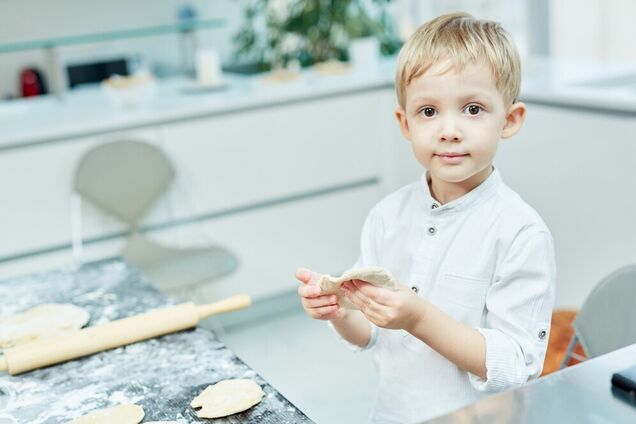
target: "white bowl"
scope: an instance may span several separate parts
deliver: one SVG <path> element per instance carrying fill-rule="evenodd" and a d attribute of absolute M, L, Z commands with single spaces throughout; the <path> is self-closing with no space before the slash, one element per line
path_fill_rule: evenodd
<path fill-rule="evenodd" d="M 157 91 L 157 84 L 154 78 L 148 74 L 143 74 L 139 75 L 134 75 L 126 77 L 118 76 L 114 76 L 102 82 L 102 87 L 110 101 L 115 107 L 122 108 L 136 108 L 146 106 L 152 102 L 156 95 Z"/>

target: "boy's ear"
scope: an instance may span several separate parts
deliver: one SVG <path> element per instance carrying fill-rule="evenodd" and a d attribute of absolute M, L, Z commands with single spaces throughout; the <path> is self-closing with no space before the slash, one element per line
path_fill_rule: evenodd
<path fill-rule="evenodd" d="M 403 135 L 407 140 L 410 140 L 410 134 L 409 125 L 406 117 L 406 113 L 402 107 L 398 106 L 395 112 L 395 115 Z"/>
<path fill-rule="evenodd" d="M 520 102 L 516 102 L 510 106 L 507 112 L 506 116 L 506 120 L 502 129 L 501 138 L 509 138 L 515 135 L 520 129 L 525 119 L 526 111 L 526 107 L 524 103 Z"/>

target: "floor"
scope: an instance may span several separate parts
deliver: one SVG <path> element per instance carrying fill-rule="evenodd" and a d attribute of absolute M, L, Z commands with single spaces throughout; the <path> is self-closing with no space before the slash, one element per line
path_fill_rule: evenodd
<path fill-rule="evenodd" d="M 207 323 L 233 352 L 256 371 L 291 402 L 316 423 L 354 423 L 367 421 L 377 384 L 377 376 L 370 352 L 354 353 L 339 341 L 325 322 L 313 320 L 306 316 L 299 305 L 273 317 L 222 329 L 218 327 L 218 322 Z"/>

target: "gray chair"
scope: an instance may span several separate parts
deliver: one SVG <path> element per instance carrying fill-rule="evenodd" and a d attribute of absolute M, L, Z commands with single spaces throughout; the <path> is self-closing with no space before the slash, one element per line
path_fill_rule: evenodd
<path fill-rule="evenodd" d="M 589 359 L 629 345 L 636 342 L 636 288 L 636 263 L 619 269 L 604 278 L 592 291 L 588 296 L 573 322 L 574 334 L 570 342 L 564 359 L 560 368 L 566 367 L 571 357 L 582 361 L 584 359 L 572 352 L 578 341 Z"/>
<path fill-rule="evenodd" d="M 170 186 L 176 174 L 170 162 L 160 148 L 141 141 L 119 141 L 102 144 L 88 151 L 80 160 L 75 170 L 73 206 L 73 250 L 76 258 L 82 258 L 81 203 L 84 198 L 105 212 L 117 218 L 127 225 L 129 236 L 121 254 L 125 261 L 137 268 L 144 274 L 160 289 L 167 292 L 179 293 L 235 271 L 238 265 L 237 257 L 226 248 L 216 245 L 188 248 L 181 248 L 166 246 L 150 239 L 140 232 L 139 223 L 142 218 Z"/>

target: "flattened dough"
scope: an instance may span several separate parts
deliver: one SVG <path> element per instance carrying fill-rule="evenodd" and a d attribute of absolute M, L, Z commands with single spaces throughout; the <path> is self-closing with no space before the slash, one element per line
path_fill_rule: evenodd
<path fill-rule="evenodd" d="M 223 417 L 244 411 L 260 402 L 264 394 L 260 386 L 253 381 L 248 379 L 234 379 L 230 380 L 224 380 L 209 386 L 191 402 L 191 408 L 202 408 L 196 412 L 199 418 L 216 418 Z"/>
<path fill-rule="evenodd" d="M 322 290 L 328 294 L 336 294 L 340 306 L 349 309 L 357 309 L 346 297 L 342 291 L 341 286 L 344 282 L 355 279 L 364 281 L 378 287 L 393 289 L 396 285 L 396 282 L 388 271 L 380 267 L 370 267 L 351 270 L 345 273 L 340 277 L 333 277 L 329 275 L 323 275 L 318 282 Z"/>
<path fill-rule="evenodd" d="M 36 339 L 45 338 L 63 331 L 76 330 L 84 326 L 89 321 L 89 313 L 84 309 L 71 304 L 42 304 L 31 309 L 0 319 L 0 348 L 6 348 Z"/>
<path fill-rule="evenodd" d="M 137 424 L 141 422 L 145 414 L 143 410 L 140 406 L 133 404 L 121 404 L 119 405 L 94 411 L 86 415 L 74 419 L 70 424 Z"/>

